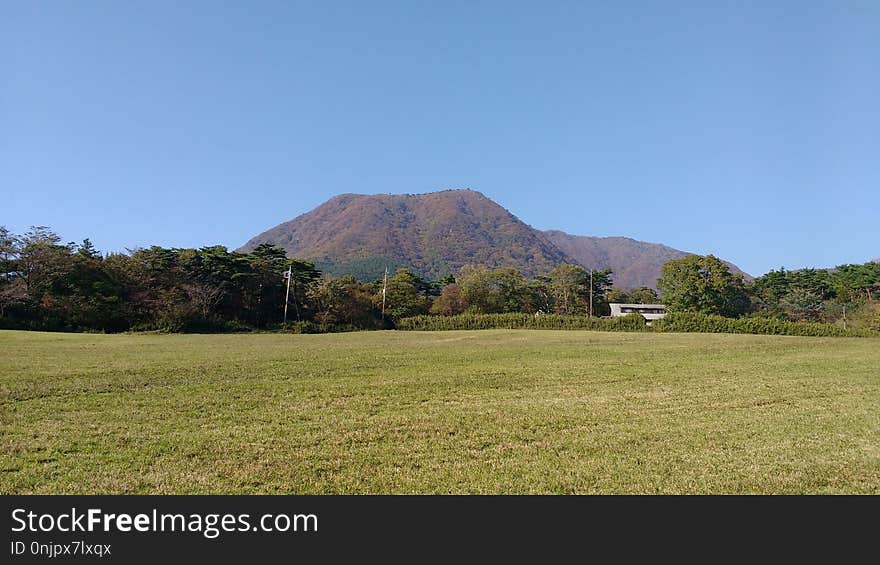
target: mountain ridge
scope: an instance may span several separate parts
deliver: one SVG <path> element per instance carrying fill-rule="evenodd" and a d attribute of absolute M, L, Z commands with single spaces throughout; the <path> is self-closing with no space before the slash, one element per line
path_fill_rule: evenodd
<path fill-rule="evenodd" d="M 316 208 L 255 236 L 239 249 L 247 252 L 260 243 L 273 243 L 284 248 L 291 254 L 314 261 L 332 274 L 340 274 L 348 266 L 373 267 L 384 262 L 394 266 L 409 266 L 430 277 L 437 278 L 457 270 L 465 264 L 482 264 L 493 267 L 517 267 L 528 276 L 551 271 L 553 266 L 568 259 L 539 232 L 481 193 L 468 189 L 454 189 L 427 193 L 396 195 L 389 194 L 367 195 L 348 193 L 335 196 Z"/>
<path fill-rule="evenodd" d="M 545 230 L 545 234 L 551 242 L 581 265 L 612 270 L 615 283 L 619 288 L 630 289 L 644 286 L 655 288 L 663 266 L 667 261 L 683 257 L 694 253 L 676 249 L 663 244 L 646 242 L 623 236 L 604 237 L 575 235 L 558 230 Z M 739 273 L 749 280 L 753 277 L 728 261 L 724 261 L 734 273 Z"/>
<path fill-rule="evenodd" d="M 333 275 L 352 274 L 366 280 L 377 279 L 386 268 L 409 267 L 432 279 L 453 273 L 466 264 L 484 265 L 491 268 L 515 267 L 528 277 L 548 273 L 559 263 L 577 263 L 587 268 L 612 269 L 616 286 L 627 289 L 642 286 L 654 287 L 663 261 L 689 254 L 664 245 L 644 242 L 625 237 L 599 238 L 588 236 L 575 236 L 556 230 L 537 230 L 480 192 L 470 189 L 449 189 L 418 194 L 339 194 L 313 209 L 256 235 L 238 250 L 249 251 L 261 243 L 271 243 L 283 247 L 289 255 L 315 262 L 318 268 Z"/>

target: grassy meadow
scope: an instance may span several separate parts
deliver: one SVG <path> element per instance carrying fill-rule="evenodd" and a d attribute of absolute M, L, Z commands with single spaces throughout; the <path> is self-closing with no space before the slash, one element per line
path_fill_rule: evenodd
<path fill-rule="evenodd" d="M 608 333 L 579 331 L 491 330 L 443 332 L 370 332 L 318 335 L 103 335 L 0 331 L 0 493 L 880 493 L 880 340 L 715 334 Z"/>

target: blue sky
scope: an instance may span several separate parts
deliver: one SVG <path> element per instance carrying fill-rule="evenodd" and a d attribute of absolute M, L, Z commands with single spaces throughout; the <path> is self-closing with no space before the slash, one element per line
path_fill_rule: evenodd
<path fill-rule="evenodd" d="M 758 1 L 488 2 L 483 1 L 317 2 L 58 1 L 0 1 L 0 223 L 19 233 L 32 224 L 52 226 L 68 241 L 89 237 L 103 251 L 154 244 L 182 247 L 221 244 L 235 248 L 260 231 L 307 211 L 338 193 L 415 193 L 465 186 L 483 192 L 535 227 L 586 235 L 622 235 L 722 257 L 757 275 L 778 267 L 830 266 L 880 257 L 880 1 Z"/>

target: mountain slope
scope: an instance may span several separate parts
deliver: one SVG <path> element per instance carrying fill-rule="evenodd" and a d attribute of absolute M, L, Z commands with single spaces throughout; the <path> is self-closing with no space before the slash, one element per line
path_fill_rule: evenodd
<path fill-rule="evenodd" d="M 615 286 L 626 289 L 642 286 L 655 287 L 663 265 L 668 260 L 683 257 L 688 253 L 667 246 L 620 237 L 599 237 L 576 236 L 555 230 L 542 232 L 531 227 L 481 193 L 470 190 L 448 190 L 416 195 L 368 195 L 344 194 L 334 197 L 311 211 L 259 234 L 239 249 L 247 252 L 263 242 L 282 246 L 289 255 L 313 261 L 319 269 L 333 275 L 352 274 L 363 280 L 374 280 L 381 276 L 386 266 L 392 271 L 399 267 L 411 267 L 431 280 L 456 272 L 464 264 L 517 268 L 526 276 L 549 273 L 559 263 L 577 263 L 587 268 L 612 269 Z M 734 272 L 742 272 L 729 262 Z"/>
<path fill-rule="evenodd" d="M 271 229 L 251 239 L 240 250 L 249 251 L 261 243 L 272 243 L 285 248 L 289 255 L 314 261 L 319 268 L 332 274 L 349 273 L 368 280 L 380 277 L 386 265 L 392 269 L 401 266 L 411 267 L 430 278 L 438 278 L 455 271 L 465 264 L 477 264 L 493 267 L 509 266 L 518 268 L 527 276 L 549 272 L 557 264 L 570 260 L 539 231 L 531 228 L 505 209 L 478 192 L 470 190 L 449 190 L 417 195 L 367 195 L 345 194 L 337 196 L 311 211 Z"/>
<path fill-rule="evenodd" d="M 596 237 L 571 235 L 557 230 L 544 231 L 548 239 L 562 251 L 583 266 L 596 269 L 612 269 L 615 287 L 631 289 L 643 286 L 655 288 L 663 266 L 667 261 L 688 255 L 688 253 L 660 244 L 644 242 L 624 237 Z M 752 278 L 731 263 L 727 262 L 732 272 L 743 273 L 747 279 Z"/>

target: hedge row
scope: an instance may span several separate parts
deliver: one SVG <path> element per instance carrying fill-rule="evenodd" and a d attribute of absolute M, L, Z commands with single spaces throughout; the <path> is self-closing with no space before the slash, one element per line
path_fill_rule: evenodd
<path fill-rule="evenodd" d="M 652 331 L 665 332 L 735 333 L 746 334 L 781 335 L 821 337 L 872 337 L 880 334 L 868 330 L 854 329 L 847 329 L 831 324 L 799 322 L 793 322 L 770 318 L 726 318 L 721 316 L 690 313 L 671 313 L 664 318 L 655 322 L 651 327 Z"/>
<path fill-rule="evenodd" d="M 866 330 L 847 330 L 830 324 L 810 323 L 799 323 L 763 318 L 745 318 L 735 319 L 712 315 L 684 313 L 672 313 L 648 326 L 640 315 L 631 315 L 615 318 L 592 318 L 573 316 L 510 313 L 506 314 L 465 314 L 454 316 L 420 316 L 401 319 L 396 324 L 397 329 L 407 331 L 474 330 L 489 329 L 535 329 L 658 332 L 738 333 L 755 334 L 827 337 L 876 337 L 880 334 Z"/>
<path fill-rule="evenodd" d="M 494 329 L 568 329 L 610 331 L 648 331 L 644 318 L 638 315 L 613 318 L 594 318 L 545 314 L 538 315 L 519 313 L 506 313 L 504 314 L 464 314 L 453 316 L 420 316 L 405 318 L 397 321 L 396 326 L 398 330 L 415 331 L 465 330 Z"/>

